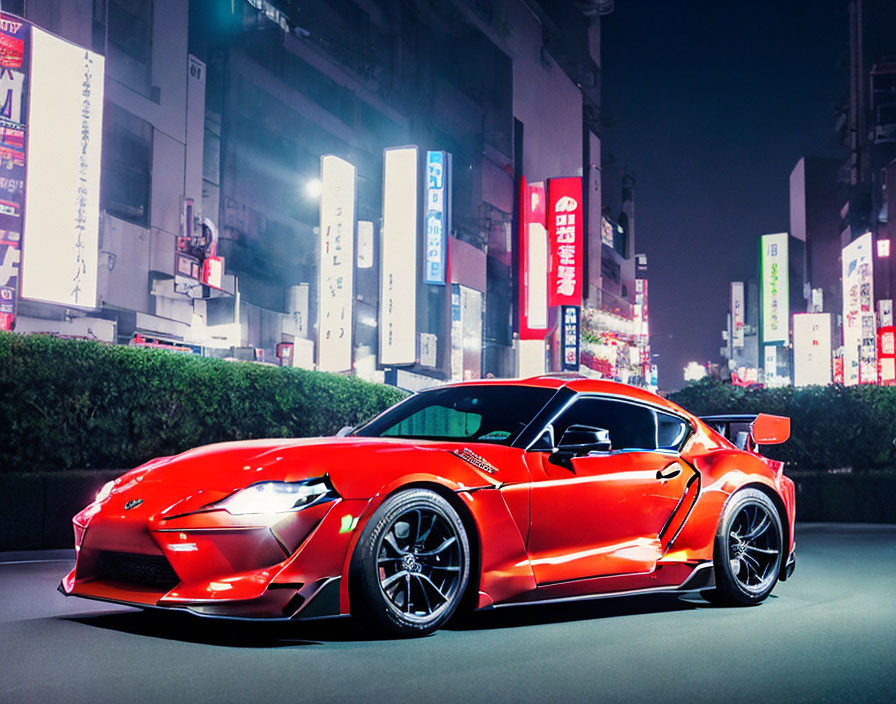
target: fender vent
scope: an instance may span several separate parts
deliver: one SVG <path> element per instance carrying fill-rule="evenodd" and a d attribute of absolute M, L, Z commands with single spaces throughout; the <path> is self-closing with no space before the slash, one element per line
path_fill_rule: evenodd
<path fill-rule="evenodd" d="M 454 450 L 452 453 L 453 454 L 477 468 L 489 474 L 495 474 L 498 470 L 484 459 L 467 448 L 465 448 L 461 451 Z"/>

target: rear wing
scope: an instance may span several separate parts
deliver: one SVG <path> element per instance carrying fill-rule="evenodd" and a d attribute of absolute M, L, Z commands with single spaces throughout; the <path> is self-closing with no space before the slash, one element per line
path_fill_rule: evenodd
<path fill-rule="evenodd" d="M 760 413 L 761 414 L 736 414 L 703 416 L 700 419 L 727 439 L 740 449 L 755 451 L 758 445 L 780 444 L 786 441 L 790 435 L 790 419 L 786 417 Z"/>

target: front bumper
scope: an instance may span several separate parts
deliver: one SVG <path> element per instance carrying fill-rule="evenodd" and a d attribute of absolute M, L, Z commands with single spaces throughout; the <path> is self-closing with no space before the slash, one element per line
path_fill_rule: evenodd
<path fill-rule="evenodd" d="M 290 526 L 241 524 L 230 517 L 206 513 L 160 521 L 151 516 L 94 513 L 85 517 L 85 511 L 75 517 L 76 567 L 62 579 L 59 589 L 63 594 L 140 607 L 187 611 L 203 616 L 287 620 L 347 614 L 347 591 L 341 583 L 348 552 L 359 518 L 368 506 L 368 500 L 337 500 L 290 515 Z"/>

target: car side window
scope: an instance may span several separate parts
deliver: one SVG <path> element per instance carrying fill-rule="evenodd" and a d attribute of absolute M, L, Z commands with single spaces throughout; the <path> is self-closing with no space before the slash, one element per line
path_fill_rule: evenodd
<path fill-rule="evenodd" d="M 553 423 L 555 440 L 559 441 L 566 429 L 572 425 L 584 425 L 606 429 L 609 433 L 613 451 L 641 449 L 654 451 L 657 447 L 657 428 L 655 415 L 652 410 L 643 406 L 602 398 L 591 398 L 585 397 L 577 400 Z"/>
<path fill-rule="evenodd" d="M 658 449 L 676 451 L 680 451 L 684 443 L 688 436 L 690 428 L 689 424 L 681 418 L 666 413 L 656 412 L 657 426 L 656 434 L 657 440 L 656 444 Z"/>

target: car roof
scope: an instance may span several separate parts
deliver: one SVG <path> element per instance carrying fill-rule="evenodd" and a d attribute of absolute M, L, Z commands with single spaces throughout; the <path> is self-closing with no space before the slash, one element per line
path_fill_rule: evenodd
<path fill-rule="evenodd" d="M 463 386 L 484 385 L 531 386 L 555 389 L 566 387 L 571 391 L 578 393 L 604 394 L 618 396 L 648 403 L 671 410 L 679 414 L 685 413 L 682 408 L 658 395 L 641 388 L 613 381 L 593 379 L 574 373 L 553 373 L 524 378 L 483 379 L 452 383 L 445 386 Z"/>

